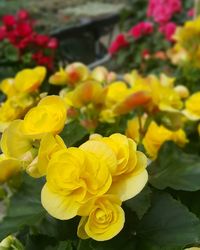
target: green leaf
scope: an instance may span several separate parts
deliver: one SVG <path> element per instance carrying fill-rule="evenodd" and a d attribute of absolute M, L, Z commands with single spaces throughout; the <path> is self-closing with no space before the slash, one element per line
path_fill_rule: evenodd
<path fill-rule="evenodd" d="M 80 217 L 78 217 L 78 216 L 69 220 L 59 220 L 54 218 L 47 214 L 46 214 L 41 223 L 38 225 L 37 230 L 40 234 L 49 236 L 55 238 L 60 241 L 72 240 L 76 240 L 77 238 L 77 228 L 79 223 Z"/>
<path fill-rule="evenodd" d="M 58 244 L 58 242 L 53 238 L 43 235 L 38 234 L 36 235 L 29 235 L 26 242 L 25 249 L 30 250 L 57 250 Z M 66 250 L 68 250 L 67 248 Z"/>
<path fill-rule="evenodd" d="M 55 250 L 73 250 L 73 247 L 71 241 L 62 241 L 64 242 L 60 242 L 58 248 Z"/>
<path fill-rule="evenodd" d="M 176 190 L 195 191 L 200 190 L 200 157 L 196 155 L 188 154 L 184 153 L 178 146 L 171 142 L 166 142 L 162 147 L 156 160 L 151 163 L 148 169 L 149 173 L 149 182 L 155 187 L 159 189 L 164 189 L 168 187 L 172 188 Z"/>
<path fill-rule="evenodd" d="M 129 200 L 124 203 L 125 205 L 126 206 L 131 209 L 131 211 L 137 212 L 136 213 L 137 215 L 140 220 L 149 208 L 151 204 L 151 194 L 152 194 L 151 190 L 147 185 L 137 196 Z"/>
<path fill-rule="evenodd" d="M 17 232 L 25 226 L 29 226 L 34 225 L 42 219 L 46 213 L 41 204 L 40 198 L 40 194 L 43 184 L 43 179 L 36 179 L 32 178 L 27 175 L 24 176 L 24 181 L 20 188 L 11 198 L 8 210 L 6 215 L 3 220 L 0 224 L 0 241 L 10 234 Z"/>
<path fill-rule="evenodd" d="M 139 225 L 137 230 L 137 234 L 141 242 L 145 242 L 154 246 L 171 248 L 174 247 L 184 247 L 189 244 L 193 244 L 194 245 L 200 242 L 200 222 L 198 218 L 192 213 L 182 204 L 176 200 L 172 198 L 169 194 L 163 193 L 156 193 L 153 198 L 151 207 L 147 213 L 144 216 Z"/>
<path fill-rule="evenodd" d="M 63 139 L 68 147 L 77 145 L 78 144 L 88 135 L 88 131 L 83 127 L 80 125 L 79 121 L 77 121 L 75 120 L 66 125 L 60 135 Z"/>
<path fill-rule="evenodd" d="M 10 60 L 10 61 L 14 62 L 18 61 L 18 52 L 17 47 L 16 49 L 13 45 L 9 44 L 5 47 L 4 51 L 6 59 Z"/>

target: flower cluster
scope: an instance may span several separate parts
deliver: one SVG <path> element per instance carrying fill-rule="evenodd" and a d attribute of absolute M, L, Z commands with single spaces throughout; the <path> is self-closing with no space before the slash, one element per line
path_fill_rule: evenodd
<path fill-rule="evenodd" d="M 46 174 L 47 163 L 53 153 L 60 149 L 65 148 L 64 142 L 62 140 L 57 134 L 63 129 L 66 119 L 67 108 L 63 100 L 57 96 L 47 96 L 40 101 L 37 106 L 28 111 L 23 120 L 17 119 L 10 123 L 3 133 L 1 140 L 1 147 L 2 153 L 0 162 L 1 176 L 1 182 L 5 182 L 10 177 L 20 171 L 25 170 L 32 176 L 36 177 L 40 177 Z"/>
<path fill-rule="evenodd" d="M 18 61 L 24 62 L 29 60 L 29 64 L 33 63 L 37 65 L 45 65 L 48 69 L 52 69 L 54 61 L 55 53 L 56 48 L 57 49 L 58 45 L 58 41 L 54 38 L 49 37 L 49 36 L 37 33 L 34 28 L 34 21 L 30 17 L 28 12 L 24 10 L 20 10 L 16 15 L 6 15 L 2 17 L 2 24 L 0 28 L 0 39 L 2 46 L 4 50 L 8 47 L 12 45 L 16 49 L 17 53 L 17 57 Z"/>
<path fill-rule="evenodd" d="M 40 101 L 37 106 L 31 109 L 25 116 L 23 120 L 16 120 L 12 122 L 4 132 L 1 139 L 1 149 L 3 153 L 0 158 L 0 169 L 1 173 L 0 183 L 4 182 L 19 172 L 24 170 L 33 177 L 38 178 L 42 176 L 46 176 L 46 183 L 42 190 L 41 196 L 42 204 L 49 214 L 58 219 L 63 220 L 71 219 L 77 215 L 82 216 L 78 228 L 78 236 L 84 239 L 90 237 L 98 241 L 109 240 L 122 230 L 125 220 L 124 212 L 121 206 L 122 202 L 136 196 L 143 188 L 147 182 L 148 176 L 146 169 L 147 163 L 147 158 L 142 152 L 138 151 L 136 143 L 132 140 L 121 134 L 114 134 L 109 137 L 103 137 L 99 135 L 92 135 L 90 139 L 77 148 L 73 147 L 67 148 L 64 142 L 58 134 L 62 131 L 66 121 L 67 107 L 61 97 L 57 96 L 47 96 Z"/>
<path fill-rule="evenodd" d="M 182 4 L 181 0 L 149 0 L 149 3 L 147 11 L 147 16 L 149 17 L 153 17 L 154 21 L 160 24 L 167 23 L 171 20 L 174 15 L 175 14 L 181 12 L 182 8 Z"/>
<path fill-rule="evenodd" d="M 14 78 L 8 78 L 3 80 L 0 84 L 0 89 L 6 96 L 6 100 L 1 103 L 0 110 L 0 130 L 1 132 L 8 126 L 10 122 L 18 118 L 22 118 L 30 108 L 34 106 L 38 101 L 40 99 L 38 90 L 40 86 L 44 80 L 46 75 L 46 68 L 42 66 L 38 66 L 33 69 L 25 69 L 17 73 Z"/>
<path fill-rule="evenodd" d="M 198 17 L 197 19 L 190 21 L 186 22 L 183 26 L 178 28 L 174 36 L 174 38 L 176 42 L 173 48 L 169 51 L 169 55 L 174 63 L 177 64 L 189 63 L 193 65 L 192 66 L 200 68 L 199 58 L 200 60 L 200 42 L 199 44 L 200 38 L 200 18 Z"/>
<path fill-rule="evenodd" d="M 108 50 L 111 55 L 115 56 L 115 59 L 117 59 L 117 64 L 122 64 L 126 66 L 131 64 L 130 69 L 135 68 L 139 68 L 145 72 L 151 71 L 151 63 L 155 67 L 156 64 L 159 69 L 161 59 L 165 64 L 165 68 L 168 59 L 166 51 L 174 42 L 174 35 L 176 31 L 177 27 L 179 23 L 183 23 L 183 18 L 179 16 L 184 16 L 185 19 L 191 18 L 191 15 L 186 15 L 187 9 L 185 12 L 184 3 L 182 7 L 182 3 L 181 0 L 172 0 L 168 1 L 162 0 L 149 0 L 147 11 L 147 20 L 142 20 L 132 26 L 133 27 L 128 26 L 129 30 L 126 32 L 118 34 L 111 44 Z M 119 55 L 124 53 L 124 57 Z"/>
<path fill-rule="evenodd" d="M 85 239 L 90 237 L 98 241 L 109 240 L 119 233 L 123 227 L 125 219 L 123 210 L 121 206 L 122 201 L 128 200 L 138 194 L 146 184 L 148 176 L 146 170 L 147 160 L 144 154 L 136 150 L 136 145 L 134 141 L 120 134 L 114 134 L 109 137 L 102 137 L 99 135 L 92 136 L 91 139 L 83 144 L 78 148 L 69 148 L 60 150 L 51 156 L 47 169 L 46 183 L 42 190 L 42 203 L 45 209 L 54 217 L 61 220 L 66 220 L 74 217 L 77 215 L 82 216 L 78 228 L 78 233 L 79 237 Z"/>

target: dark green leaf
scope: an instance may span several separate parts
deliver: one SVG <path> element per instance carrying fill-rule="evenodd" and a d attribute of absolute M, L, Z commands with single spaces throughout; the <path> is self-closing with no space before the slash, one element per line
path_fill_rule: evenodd
<path fill-rule="evenodd" d="M 83 127 L 81 126 L 79 122 L 75 120 L 66 125 L 60 135 L 63 139 L 68 147 L 77 145 L 82 139 L 88 135 L 88 131 Z"/>
<path fill-rule="evenodd" d="M 24 249 L 31 250 L 57 250 L 58 245 L 57 241 L 53 238 L 46 236 L 38 234 L 36 235 L 29 235 L 26 244 L 26 248 Z M 66 250 L 68 250 L 67 248 Z"/>
<path fill-rule="evenodd" d="M 149 208 L 151 204 L 151 190 L 147 185 L 143 190 L 142 192 L 141 192 L 135 197 L 125 202 L 125 205 L 131 209 L 132 211 L 136 212 L 137 215 L 140 220 Z"/>
<path fill-rule="evenodd" d="M 58 248 L 57 246 L 56 250 L 73 250 L 73 247 L 71 241 L 62 241 L 64 242 L 60 242 Z"/>
<path fill-rule="evenodd" d="M 33 225 L 40 221 L 44 216 L 46 212 L 44 210 L 41 204 L 40 198 L 40 194 L 43 184 L 43 179 L 34 179 L 26 175 L 24 177 L 24 181 L 18 192 L 14 194 L 11 198 L 8 210 L 6 216 L 0 224 L 0 240 L 1 240 L 10 234 L 16 232 L 25 226 L 28 225 L 28 226 Z"/>
<path fill-rule="evenodd" d="M 7 59 L 14 62 L 18 61 L 18 51 L 15 47 L 10 44 L 9 44 L 5 47 L 4 51 L 6 59 Z"/>
<path fill-rule="evenodd" d="M 177 146 L 171 142 L 166 142 L 162 147 L 156 160 L 152 162 L 148 169 L 149 171 L 149 180 L 151 184 L 155 187 L 159 189 L 164 189 L 168 187 L 178 190 L 192 191 L 196 191 L 200 189 L 200 157 L 196 155 L 188 154 L 184 152 Z"/>
<path fill-rule="evenodd" d="M 72 219 L 63 221 L 61 220 L 56 219 L 47 214 L 46 214 L 41 223 L 38 225 L 37 230 L 40 234 L 47 235 L 51 237 L 53 237 L 60 241 L 71 240 L 76 240 L 77 238 L 77 229 L 79 222 L 80 218 L 78 216 Z"/>
<path fill-rule="evenodd" d="M 192 213 L 182 204 L 176 200 L 172 198 L 169 194 L 159 193 L 154 195 L 151 207 L 147 213 L 145 214 L 138 227 L 137 234 L 142 242 L 146 242 L 150 245 L 161 247 L 183 247 L 189 244 L 194 244 L 200 242 L 200 222 L 198 218 Z"/>

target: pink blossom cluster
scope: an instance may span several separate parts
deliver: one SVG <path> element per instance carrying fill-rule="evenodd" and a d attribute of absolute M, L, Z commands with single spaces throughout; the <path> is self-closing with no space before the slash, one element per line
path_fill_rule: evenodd
<path fill-rule="evenodd" d="M 172 18 L 174 15 L 175 14 L 181 12 L 182 8 L 182 5 L 181 0 L 150 0 L 149 3 L 147 11 L 147 15 L 148 17 L 152 17 L 154 20 L 156 22 L 160 24 L 168 23 Z"/>
<path fill-rule="evenodd" d="M 121 48 L 127 47 L 129 44 L 128 38 L 131 37 L 135 39 L 136 40 L 144 36 L 151 34 L 153 31 L 153 24 L 150 22 L 144 21 L 135 25 L 129 30 L 127 34 L 124 34 L 120 33 L 114 40 L 109 48 L 109 52 L 110 54 L 114 54 L 118 52 Z"/>

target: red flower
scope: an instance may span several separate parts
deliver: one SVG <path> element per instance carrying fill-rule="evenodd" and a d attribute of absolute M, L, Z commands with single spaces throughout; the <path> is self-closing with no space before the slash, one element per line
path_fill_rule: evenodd
<path fill-rule="evenodd" d="M 25 20 L 29 18 L 29 13 L 25 10 L 20 10 L 17 14 L 18 19 L 21 20 Z"/>
<path fill-rule="evenodd" d="M 119 34 L 116 38 L 112 43 L 110 47 L 109 48 L 109 52 L 110 54 L 114 54 L 118 52 L 121 48 L 126 47 L 130 44 L 129 43 L 126 39 L 124 34 Z"/>
<path fill-rule="evenodd" d="M 45 35 L 37 34 L 35 37 L 34 41 L 36 45 L 43 47 L 45 47 L 49 41 L 49 37 Z"/>
<path fill-rule="evenodd" d="M 175 34 L 176 28 L 177 27 L 176 23 L 172 22 L 171 22 L 167 23 L 167 24 L 160 27 L 159 30 L 162 34 L 164 34 L 166 39 L 171 42 L 175 41 L 173 39 L 173 35 Z"/>
<path fill-rule="evenodd" d="M 12 15 L 6 15 L 2 17 L 2 21 L 5 26 L 7 27 L 11 27 L 15 25 L 16 23 L 15 17 Z"/>
<path fill-rule="evenodd" d="M 32 26 L 27 22 L 22 22 L 24 23 L 18 23 L 16 27 L 16 31 L 17 31 L 19 36 L 21 37 L 25 37 L 29 35 L 33 32 Z"/>
<path fill-rule="evenodd" d="M 55 38 L 50 38 L 50 39 L 47 45 L 47 48 L 54 49 L 56 49 L 58 46 L 58 40 Z"/>
<path fill-rule="evenodd" d="M 152 33 L 153 31 L 153 24 L 150 22 L 141 22 L 132 27 L 128 33 L 128 34 L 132 36 L 136 39 L 137 39 L 145 35 L 148 35 Z"/>

